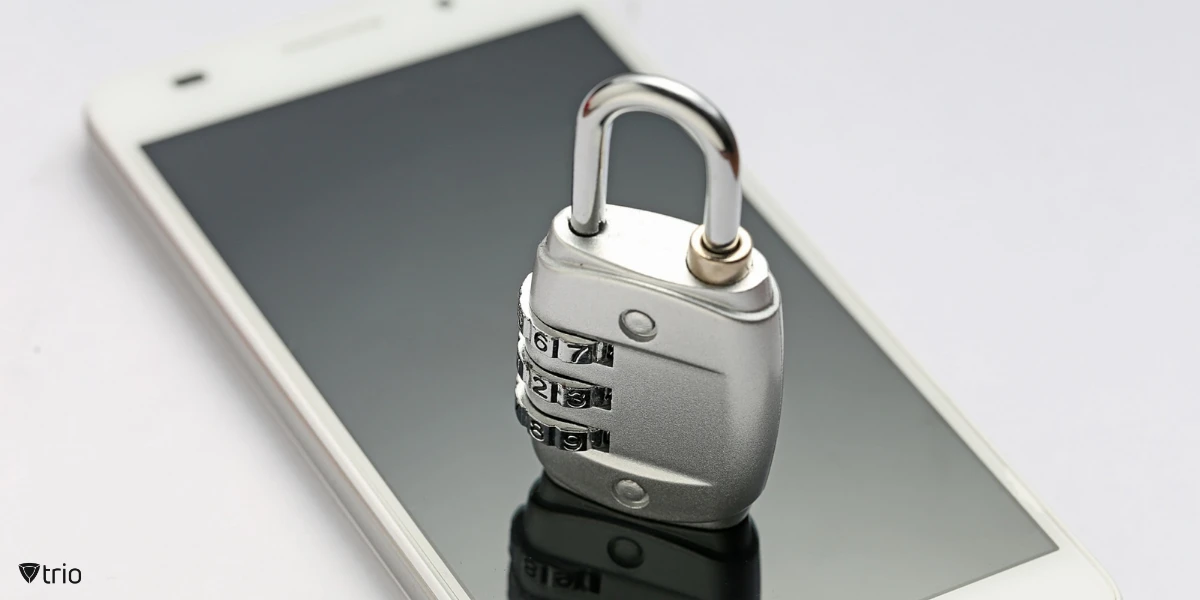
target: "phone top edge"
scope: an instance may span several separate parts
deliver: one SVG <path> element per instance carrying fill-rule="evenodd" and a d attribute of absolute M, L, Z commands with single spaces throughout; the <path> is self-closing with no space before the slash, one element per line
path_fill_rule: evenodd
<path fill-rule="evenodd" d="M 282 23 L 255 35 L 244 35 L 207 48 L 150 64 L 100 83 L 85 100 L 84 111 L 104 128 L 120 131 L 142 145 L 338 87 L 575 14 L 602 20 L 603 9 L 585 0 L 523 0 L 518 4 L 485 3 L 454 6 L 452 12 L 438 8 L 436 2 L 390 2 L 374 0 L 331 9 Z M 374 24 L 309 48 L 302 43 L 325 33 L 367 22 Z M 183 73 L 204 72 L 204 82 L 182 89 L 172 82 Z"/>

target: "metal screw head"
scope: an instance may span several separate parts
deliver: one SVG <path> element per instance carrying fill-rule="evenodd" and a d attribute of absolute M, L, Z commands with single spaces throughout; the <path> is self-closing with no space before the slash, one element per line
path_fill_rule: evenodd
<path fill-rule="evenodd" d="M 645 342 L 652 340 L 657 334 L 656 324 L 652 318 L 646 313 L 636 310 L 630 309 L 621 314 L 619 322 L 620 327 L 623 333 L 630 338 L 636 341 Z"/>
<path fill-rule="evenodd" d="M 636 509 L 642 508 L 649 504 L 650 500 L 648 493 L 636 481 L 628 479 L 624 479 L 617 482 L 613 488 L 613 493 L 616 500 L 621 504 L 629 508 Z"/>

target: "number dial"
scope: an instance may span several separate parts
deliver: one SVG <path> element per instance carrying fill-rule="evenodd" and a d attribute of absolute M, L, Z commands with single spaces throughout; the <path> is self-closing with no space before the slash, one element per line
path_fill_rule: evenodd
<path fill-rule="evenodd" d="M 572 423 L 553 418 L 526 407 L 525 398 L 527 393 L 523 382 L 518 381 L 515 392 L 515 409 L 517 420 L 527 431 L 532 439 L 536 442 L 571 452 L 595 451 L 608 452 L 610 443 L 609 432 Z"/>
<path fill-rule="evenodd" d="M 598 408 L 611 411 L 612 399 L 612 389 L 564 377 L 542 369 L 529 358 L 527 340 L 519 338 L 516 364 L 518 377 L 525 385 L 528 397 L 575 409 Z"/>
<path fill-rule="evenodd" d="M 607 343 L 556 330 L 548 326 L 532 315 L 529 307 L 528 280 L 522 287 L 519 299 L 518 322 L 519 335 L 527 342 L 527 351 L 543 357 L 570 364 L 596 364 L 611 367 L 613 363 L 613 346 Z"/>
<path fill-rule="evenodd" d="M 532 315 L 529 304 L 531 277 L 527 277 L 521 288 L 518 306 L 518 331 L 516 399 L 516 415 L 519 422 L 536 442 L 571 452 L 594 451 L 609 452 L 610 432 L 551 417 L 537 410 L 535 403 L 540 400 L 574 409 L 596 408 L 611 411 L 612 395 L 611 388 L 569 378 L 547 370 L 540 365 L 554 362 L 570 364 L 593 364 L 609 367 L 613 365 L 613 346 L 607 343 L 560 331 L 548 326 Z"/>

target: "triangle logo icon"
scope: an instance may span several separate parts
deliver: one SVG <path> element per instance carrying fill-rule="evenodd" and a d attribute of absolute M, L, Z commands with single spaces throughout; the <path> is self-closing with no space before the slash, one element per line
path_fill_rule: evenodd
<path fill-rule="evenodd" d="M 36 577 L 41 568 L 40 563 L 21 563 L 19 566 L 19 571 L 28 584 Z"/>

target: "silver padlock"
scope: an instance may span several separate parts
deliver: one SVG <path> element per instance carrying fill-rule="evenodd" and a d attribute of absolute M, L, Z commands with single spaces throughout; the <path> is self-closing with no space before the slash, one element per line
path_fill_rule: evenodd
<path fill-rule="evenodd" d="M 782 403 L 783 339 L 780 292 L 766 262 L 740 224 L 742 202 L 737 145 L 729 125 L 711 103 L 689 87 L 662 77 L 630 73 L 605 80 L 586 96 L 577 117 L 572 205 L 558 214 L 537 251 L 535 266 L 520 288 L 516 400 L 517 418 L 527 430 L 547 476 L 565 488 L 610 508 L 648 519 L 705 528 L 727 527 L 740 522 L 765 486 L 775 446 Z M 656 113 L 681 125 L 702 148 L 708 174 L 703 226 L 636 208 L 606 205 L 609 143 L 613 119 L 635 110 Z"/>

